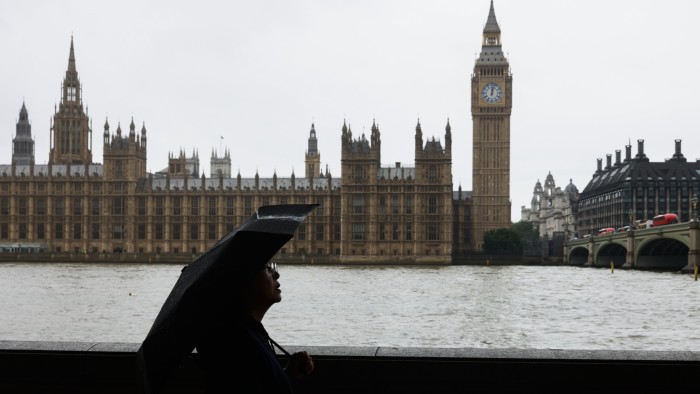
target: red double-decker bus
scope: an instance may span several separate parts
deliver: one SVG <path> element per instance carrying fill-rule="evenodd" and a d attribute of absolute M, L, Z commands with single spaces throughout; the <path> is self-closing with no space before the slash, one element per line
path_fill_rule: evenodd
<path fill-rule="evenodd" d="M 670 224 L 679 223 L 679 220 L 677 215 L 673 213 L 665 213 L 667 214 L 663 214 L 655 216 L 652 220 L 652 224 L 651 225 L 652 227 L 656 227 Z"/>

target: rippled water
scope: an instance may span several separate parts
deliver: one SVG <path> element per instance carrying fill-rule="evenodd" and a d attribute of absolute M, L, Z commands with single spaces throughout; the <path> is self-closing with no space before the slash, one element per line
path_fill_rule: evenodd
<path fill-rule="evenodd" d="M 473 266 L 419 267 L 296 266 L 282 265 L 280 269 L 283 301 L 269 310 L 263 322 L 273 338 L 282 344 L 306 346 L 364 346 L 576 349 L 648 350 L 700 350 L 700 283 L 687 274 L 571 267 Z M 105 342 L 141 342 L 180 273 L 182 265 L 114 264 L 7 264 L 0 264 L 0 340 L 96 341 Z"/>

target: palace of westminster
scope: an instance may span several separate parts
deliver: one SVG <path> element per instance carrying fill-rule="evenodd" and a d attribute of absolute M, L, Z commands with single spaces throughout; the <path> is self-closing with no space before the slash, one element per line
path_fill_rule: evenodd
<path fill-rule="evenodd" d="M 138 130 L 132 119 L 127 131 L 118 126 L 114 134 L 106 120 L 102 136 L 103 163 L 93 162 L 91 122 L 84 110 L 72 39 L 60 102 L 51 122 L 49 163 L 37 165 L 28 109 L 22 103 L 13 144 L 11 164 L 0 165 L 0 247 L 24 246 L 52 253 L 198 254 L 203 252 L 253 214 L 259 206 L 274 204 L 319 204 L 279 254 L 297 254 L 311 262 L 448 264 L 482 249 L 484 231 L 510 226 L 510 126 L 512 79 L 508 62 L 501 49 L 501 35 L 492 4 L 483 33 L 482 49 L 471 76 L 471 95 L 473 126 L 473 191 L 452 190 L 452 131 L 448 120 L 445 129 L 444 144 L 434 138 L 424 138 L 420 123 L 415 128 L 415 166 L 408 167 L 397 165 L 381 166 L 381 133 L 375 122 L 368 137 L 354 138 L 350 127 L 342 123 L 341 170 L 340 179 L 321 169 L 316 132 L 312 123 L 305 158 L 305 177 L 259 177 L 232 176 L 230 153 L 212 154 L 210 176 L 200 175 L 198 155 L 170 154 L 167 168 L 154 174 L 146 171 L 148 139 L 145 124 Z"/>

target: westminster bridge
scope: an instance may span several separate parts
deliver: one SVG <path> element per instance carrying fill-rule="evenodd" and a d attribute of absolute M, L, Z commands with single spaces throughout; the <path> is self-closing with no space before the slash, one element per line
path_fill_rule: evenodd
<path fill-rule="evenodd" d="M 695 267 L 700 265 L 700 229 L 698 220 L 642 229 L 636 229 L 597 236 L 592 236 L 580 239 L 570 240 L 564 244 L 564 262 L 570 265 L 602 267 L 612 267 L 642 269 L 689 272 L 694 272 Z"/>

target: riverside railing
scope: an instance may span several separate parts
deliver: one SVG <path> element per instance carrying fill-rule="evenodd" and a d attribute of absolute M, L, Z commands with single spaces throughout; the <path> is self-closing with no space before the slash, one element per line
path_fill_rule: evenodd
<path fill-rule="evenodd" d="M 296 393 L 519 393 L 620 393 L 624 392 L 647 393 L 673 393 L 700 392 L 700 352 L 570 350 L 454 348 L 330 347 L 303 347 L 284 346 L 290 351 L 307 350 L 314 357 L 316 368 L 314 375 L 297 387 Z M 140 343 L 39 342 L 0 341 L 0 393 L 137 393 L 135 355 Z M 194 352 L 174 373 L 164 393 L 200 393 L 203 375 L 197 364 L 197 356 Z"/>

